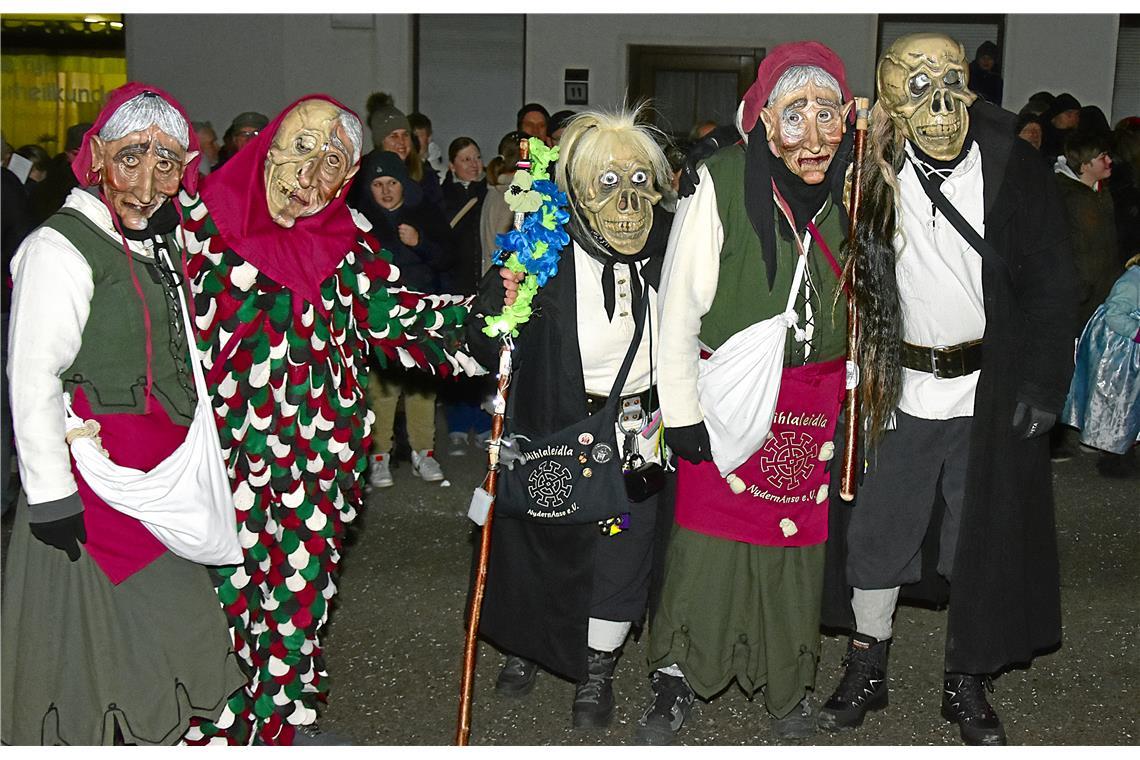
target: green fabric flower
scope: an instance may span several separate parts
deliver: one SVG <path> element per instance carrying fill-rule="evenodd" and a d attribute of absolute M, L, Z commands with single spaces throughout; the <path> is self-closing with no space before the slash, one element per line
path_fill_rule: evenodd
<path fill-rule="evenodd" d="M 532 189 L 533 178 L 527 171 L 519 170 L 515 174 L 512 182 L 505 196 L 506 203 L 514 213 L 528 213 L 538 211 L 542 204 L 542 197 L 540 193 Z"/>

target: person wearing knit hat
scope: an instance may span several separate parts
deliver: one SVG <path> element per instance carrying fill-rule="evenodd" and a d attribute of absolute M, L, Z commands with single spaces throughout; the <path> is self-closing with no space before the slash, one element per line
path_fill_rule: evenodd
<path fill-rule="evenodd" d="M 369 97 L 366 105 L 367 121 L 371 134 L 375 152 L 389 151 L 398 155 L 404 161 L 409 177 L 419 184 L 427 200 L 442 210 L 443 200 L 438 173 L 420 155 L 413 138 L 409 118 L 396 107 L 392 98 L 388 93 L 376 92 Z M 365 191 L 364 183 L 356 183 L 349 201 L 359 205 L 367 204 L 367 199 L 362 195 Z"/>
<path fill-rule="evenodd" d="M 412 290 L 427 293 L 442 293 L 441 276 L 453 262 L 451 229 L 439 208 L 425 201 L 421 186 L 410 178 L 401 157 L 389 151 L 374 152 L 365 157 L 358 181 L 365 191 L 355 195 L 352 204 L 372 225 L 370 233 L 391 256 L 405 286 Z M 371 453 L 369 457 L 369 483 L 374 489 L 394 486 L 391 468 L 393 428 L 399 401 L 403 399 L 408 441 L 411 448 L 412 474 L 425 482 L 447 484 L 441 465 L 435 455 L 435 404 L 438 384 L 416 372 L 408 372 L 402 368 L 390 368 L 382 372 L 372 371 L 368 389 L 368 404 L 375 416 Z"/>
<path fill-rule="evenodd" d="M 147 511 L 174 512 L 187 494 L 162 497 L 172 486 L 151 470 L 172 464 L 171 452 L 197 449 L 223 467 L 219 441 L 196 439 L 190 430 L 213 429 L 212 412 L 201 402 L 192 367 L 199 359 L 188 343 L 176 200 L 180 190 L 197 192 L 198 141 L 181 106 L 167 92 L 133 81 L 109 93 L 106 104 L 77 147 L 72 169 L 77 183 L 61 209 L 25 239 L 12 262 L 14 287 L 8 374 L 23 490 L 5 557 L 2 632 L 0 740 L 6 745 L 177 745 L 194 720 L 217 720 L 229 696 L 248 682 L 235 656 L 227 623 L 206 567 L 176 555 L 141 521 L 121 510 L 142 487 L 152 494 Z M 140 476 L 111 480 L 83 466 L 64 410 L 84 420 L 109 461 Z M 201 486 L 215 506 L 232 500 L 224 483 L 220 493 Z"/>
<path fill-rule="evenodd" d="M 720 149 L 697 168 L 696 192 L 680 201 L 662 273 L 659 383 L 666 443 L 677 458 L 676 515 L 665 558 L 664 585 L 649 630 L 648 654 L 654 698 L 637 723 L 636 740 L 644 744 L 669 744 L 688 716 L 695 695 L 710 700 L 734 680 L 749 695 L 760 691 L 777 738 L 804 738 L 815 732 L 811 703 L 820 643 L 818 626 L 828 520 L 829 466 L 837 429 L 846 339 L 842 323 L 827 316 L 845 310 L 838 257 L 848 225 L 841 194 L 851 146 L 848 122 L 854 105 L 841 59 L 818 41 L 781 44 L 768 53 L 738 108 L 737 125 L 745 141 Z M 698 383 L 704 347 L 737 366 L 767 361 L 782 373 L 770 437 L 725 479 L 720 474 L 721 451 L 718 442 L 764 426 L 768 420 L 711 416 Z M 767 353 L 726 354 L 746 335 L 768 323 L 779 326 Z M 790 311 L 796 315 L 794 335 L 772 318 Z M 710 441 L 710 429 L 723 432 Z"/>

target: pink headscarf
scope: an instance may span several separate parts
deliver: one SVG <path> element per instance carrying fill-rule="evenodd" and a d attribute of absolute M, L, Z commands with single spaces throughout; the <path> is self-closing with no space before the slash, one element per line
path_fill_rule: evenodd
<path fill-rule="evenodd" d="M 274 137 L 284 117 L 300 103 L 314 99 L 326 101 L 346 111 L 353 112 L 327 95 L 315 94 L 302 97 L 286 108 L 250 142 L 220 168 L 210 173 L 203 181 L 202 198 L 226 245 L 265 274 L 319 308 L 321 283 L 333 274 L 355 243 L 358 230 L 346 205 L 347 187 L 320 212 L 312 216 L 297 218 L 293 227 L 285 229 L 274 222 L 267 207 L 264 173 L 265 162 Z"/>
<path fill-rule="evenodd" d="M 162 89 L 139 82 L 129 82 L 110 93 L 104 106 L 93 125 L 85 134 L 78 154 L 72 164 L 72 170 L 82 187 L 100 184 L 100 175 L 92 170 L 92 154 L 90 137 L 96 136 L 119 108 L 134 97 L 144 93 L 153 93 L 177 110 L 186 122 L 188 133 L 188 151 L 199 153 L 185 167 L 181 185 L 192 195 L 196 193 L 199 174 L 198 168 L 201 158 L 198 139 L 187 114 L 179 102 Z"/>
<path fill-rule="evenodd" d="M 800 41 L 782 44 L 774 48 L 767 54 L 759 65 L 756 80 L 743 97 L 742 129 L 744 134 L 749 134 L 759 118 L 760 112 L 767 103 L 772 90 L 780 78 L 789 68 L 799 65 L 817 66 L 832 75 L 839 82 L 843 101 L 848 102 L 853 96 L 847 84 L 844 64 L 836 53 L 821 43 L 814 41 Z"/>

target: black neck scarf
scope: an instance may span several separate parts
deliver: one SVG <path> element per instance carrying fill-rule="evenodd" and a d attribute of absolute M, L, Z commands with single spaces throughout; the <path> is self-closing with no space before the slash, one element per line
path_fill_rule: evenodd
<path fill-rule="evenodd" d="M 135 230 L 121 224 L 121 216 L 120 221 L 121 232 L 126 239 L 137 241 L 145 241 L 157 238 L 173 233 L 180 221 L 178 213 L 175 207 L 176 199 L 167 199 L 155 211 L 148 220 L 147 226 L 141 230 Z"/>
<path fill-rule="evenodd" d="M 773 289 L 777 270 L 775 210 L 772 189 L 772 180 L 774 176 L 781 193 L 791 206 L 797 227 L 804 228 L 822 206 L 829 195 L 840 210 L 843 229 L 847 229 L 847 216 L 843 201 L 844 177 L 852 158 L 854 133 L 851 128 L 846 131 L 827 170 L 824 181 L 818 185 L 811 186 L 787 169 L 782 160 L 771 153 L 762 120 L 758 120 L 748 137 L 745 149 L 745 169 L 744 186 L 745 208 L 752 226 L 760 240 L 769 291 Z M 786 173 L 782 180 L 781 170 Z"/>
<path fill-rule="evenodd" d="M 654 211 L 652 225 L 645 244 L 638 253 L 629 255 L 616 252 L 603 237 L 586 224 L 570 224 L 571 238 L 590 256 L 603 264 L 602 282 L 604 306 L 608 319 L 612 321 L 616 303 L 614 267 L 617 263 L 629 263 L 633 313 L 639 313 L 645 286 L 658 287 L 665 249 L 668 239 L 670 215 L 658 206 Z M 648 260 L 639 271 L 634 263 Z"/>

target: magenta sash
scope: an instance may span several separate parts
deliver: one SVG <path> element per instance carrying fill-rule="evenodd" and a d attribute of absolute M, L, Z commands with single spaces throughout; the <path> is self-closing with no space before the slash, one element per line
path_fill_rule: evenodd
<path fill-rule="evenodd" d="M 86 551 L 112 583 L 117 585 L 158 558 L 167 549 L 141 522 L 114 509 L 97 496 L 86 483 L 72 459 L 72 469 L 84 508 L 84 521 L 87 533 Z M 151 411 L 145 414 L 94 414 L 82 390 L 77 388 L 73 393 L 72 408 L 80 418 L 99 421 L 102 444 L 116 464 L 145 471 L 152 469 L 172 453 L 185 439 L 188 428 L 171 421 L 160 403 L 152 396 Z"/>
<path fill-rule="evenodd" d="M 810 546 L 827 540 L 829 465 L 835 454 L 833 440 L 844 392 L 845 360 L 841 357 L 832 361 L 784 369 L 769 437 L 763 447 L 732 473 L 745 482 L 746 490 L 735 495 L 712 461 L 694 465 L 679 458 L 675 520 L 680 526 L 706 535 L 765 546 Z"/>

